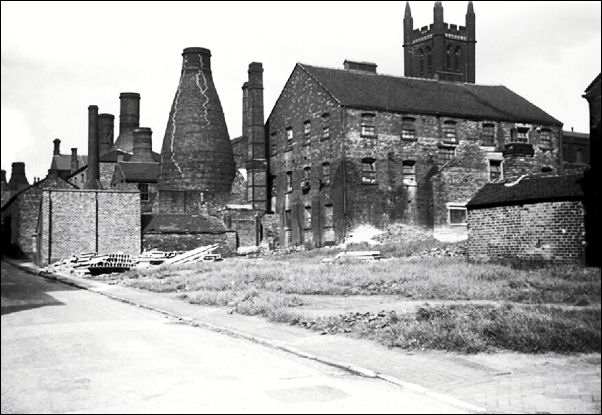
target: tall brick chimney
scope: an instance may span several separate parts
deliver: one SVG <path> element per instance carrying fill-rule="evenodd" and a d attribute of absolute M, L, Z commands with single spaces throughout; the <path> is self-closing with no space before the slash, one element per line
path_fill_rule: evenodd
<path fill-rule="evenodd" d="M 243 103 L 242 114 L 242 137 L 248 137 L 249 114 L 248 101 L 248 82 L 244 82 L 242 86 L 243 96 L 242 105 Z M 247 158 L 245 155 L 245 159 Z"/>
<path fill-rule="evenodd" d="M 263 93 L 263 72 L 262 63 L 254 62 L 249 64 L 248 71 L 247 94 L 248 124 L 246 133 L 248 146 L 246 167 L 247 171 L 247 201 L 251 203 L 254 209 L 265 211 L 267 207 L 267 167 L 265 137 Z"/>
<path fill-rule="evenodd" d="M 133 130 L 139 128 L 140 100 L 140 94 L 131 92 L 124 92 L 120 94 L 120 116 L 119 135 L 115 141 L 113 149 L 119 149 L 129 153 L 133 153 Z"/>
<path fill-rule="evenodd" d="M 207 49 L 198 47 L 184 48 L 181 75 L 170 113 L 162 145 L 160 171 L 158 186 L 160 191 L 197 191 L 201 194 L 230 192 L 235 173 L 235 167 L 232 148 L 227 129 L 221 104 L 212 78 L 210 58 L 212 53 Z"/>
<path fill-rule="evenodd" d="M 77 148 L 71 148 L 71 167 L 70 169 L 71 173 L 75 172 L 79 167 L 78 157 L 77 152 Z"/>
<path fill-rule="evenodd" d="M 141 127 L 133 131 L 134 140 L 133 143 L 133 155 L 130 161 L 133 162 L 153 162 L 154 160 L 152 154 L 152 129 L 145 127 Z"/>
<path fill-rule="evenodd" d="M 99 142 L 99 155 L 102 156 L 108 153 L 111 149 L 114 143 L 114 116 L 111 114 L 103 113 L 98 115 Z"/>
<path fill-rule="evenodd" d="M 98 108 L 95 104 L 88 107 L 88 165 L 86 182 L 85 187 L 87 189 L 100 189 L 99 158 L 98 120 Z"/>
<path fill-rule="evenodd" d="M 12 165 L 12 169 L 11 176 L 10 180 L 8 184 L 8 188 L 10 191 L 17 192 L 29 186 L 29 183 L 26 176 L 25 171 L 25 162 L 13 162 Z"/>
<path fill-rule="evenodd" d="M 57 138 L 53 140 L 54 145 L 53 156 L 61 155 L 60 154 L 60 146 L 61 140 L 58 138 Z"/>

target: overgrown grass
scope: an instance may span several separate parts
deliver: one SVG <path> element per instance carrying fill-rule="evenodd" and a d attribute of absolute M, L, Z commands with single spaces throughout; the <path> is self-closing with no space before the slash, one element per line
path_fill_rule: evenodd
<path fill-rule="evenodd" d="M 376 295 L 391 294 L 419 300 L 501 300 L 534 304 L 548 303 L 575 304 L 600 304 L 600 269 L 561 266 L 532 270 L 517 270 L 506 266 L 491 264 L 471 264 L 459 259 L 448 258 L 436 259 L 427 258 L 416 261 L 397 259 L 367 263 L 326 263 L 293 257 L 284 267 L 280 260 L 244 260 L 197 264 L 178 269 L 166 268 L 151 269 L 124 274 L 125 284 L 142 289 L 160 292 L 195 291 L 216 291 L 231 290 L 243 292 L 249 288 L 283 294 L 310 295 L 314 294 L 344 296 L 349 295 Z"/>
<path fill-rule="evenodd" d="M 352 333 L 375 340 L 386 345 L 406 349 L 436 349 L 471 353 L 503 349 L 527 353 L 556 352 L 563 353 L 586 352 L 601 352 L 600 323 L 600 309 L 579 309 L 565 310 L 558 308 L 542 306 L 516 306 L 507 304 L 499 306 L 480 305 L 426 306 L 420 308 L 414 313 L 399 315 L 395 313 L 364 314 L 359 316 L 351 314 L 309 320 L 299 316 L 291 317 L 289 323 L 321 331 L 331 333 Z"/>

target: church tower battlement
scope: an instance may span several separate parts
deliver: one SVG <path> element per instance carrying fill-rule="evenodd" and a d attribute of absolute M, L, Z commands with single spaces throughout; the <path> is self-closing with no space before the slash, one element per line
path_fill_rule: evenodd
<path fill-rule="evenodd" d="M 472 1 L 468 1 L 465 26 L 460 26 L 444 22 L 444 13 L 442 3 L 437 0 L 434 7 L 434 24 L 414 29 L 409 2 L 406 2 L 404 18 L 404 76 L 412 77 L 443 80 L 456 82 L 475 83 L 475 16 Z"/>

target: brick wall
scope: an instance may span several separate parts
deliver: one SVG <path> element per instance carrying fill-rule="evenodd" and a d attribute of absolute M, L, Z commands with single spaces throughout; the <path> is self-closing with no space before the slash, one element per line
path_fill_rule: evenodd
<path fill-rule="evenodd" d="M 469 260 L 514 259 L 525 261 L 546 261 L 568 263 L 583 263 L 585 250 L 584 212 L 582 203 L 577 201 L 565 201 L 486 208 L 482 209 L 472 209 L 468 211 L 468 256 Z"/>
<path fill-rule="evenodd" d="M 133 255 L 140 254 L 141 243 L 139 192 L 79 190 L 45 190 L 42 196 L 41 217 L 38 223 L 38 232 L 40 239 L 39 263 L 43 265 L 77 254 L 87 252 L 96 252 L 103 254 L 121 252 Z"/>
<path fill-rule="evenodd" d="M 430 227 L 443 223 L 443 216 L 447 217 L 447 208 L 441 208 L 448 202 L 467 201 L 489 177 L 489 159 L 501 160 L 504 145 L 510 141 L 517 124 L 503 121 L 445 117 L 415 113 L 398 113 L 341 107 L 323 88 L 300 68 L 296 67 L 269 117 L 267 133 L 272 154 L 269 163 L 270 182 L 275 181 L 276 203 L 272 210 L 281 216 L 281 245 L 286 246 L 290 243 L 297 245 L 321 246 L 328 242 L 343 242 L 346 231 L 363 222 L 381 228 L 395 222 L 410 223 Z M 529 141 L 534 145 L 535 153 L 530 162 L 530 172 L 538 172 L 545 166 L 559 167 L 560 127 L 529 124 Z M 463 143 L 471 144 L 480 161 L 476 165 L 461 155 L 459 168 L 432 181 Z M 362 182 L 362 159 L 375 159 L 376 170 L 374 183 Z M 362 136 L 362 121 L 365 114 L 372 114 L 376 137 Z M 415 137 L 406 137 L 402 134 L 404 117 L 414 118 Z M 455 121 L 456 136 L 454 141 L 444 139 L 445 121 Z M 323 113 L 329 113 L 330 139 L 321 140 Z M 321 187 L 322 166 L 326 162 L 330 163 L 330 185 Z M 404 180 L 404 163 L 414 162 L 414 182 Z M 538 128 L 550 130 L 551 147 L 545 150 Z M 491 143 L 484 141 L 486 124 L 493 124 Z M 304 217 L 308 211 L 307 206 L 311 207 L 311 228 L 308 228 Z M 302 189 L 306 168 L 310 168 L 309 185 Z M 288 191 L 286 174 L 292 171 L 292 190 Z M 293 132 L 293 140 L 287 140 L 285 130 L 290 127 Z M 304 125 L 310 121 L 310 134 L 304 135 Z M 434 185 L 440 193 L 434 196 Z M 332 210 L 332 221 L 327 217 Z"/>

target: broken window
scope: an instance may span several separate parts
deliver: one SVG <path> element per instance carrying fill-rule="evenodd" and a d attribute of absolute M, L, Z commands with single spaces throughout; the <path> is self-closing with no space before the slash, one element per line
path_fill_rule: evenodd
<path fill-rule="evenodd" d="M 286 130 L 286 135 L 287 143 L 290 143 L 293 139 L 293 131 L 292 127 L 287 127 Z"/>
<path fill-rule="evenodd" d="M 402 120 L 402 138 L 405 139 L 414 140 L 416 139 L 415 126 L 415 118 L 409 117 L 404 117 Z"/>
<path fill-rule="evenodd" d="M 501 160 L 489 160 L 489 177 L 490 181 L 496 181 L 502 178 L 501 164 Z"/>
<path fill-rule="evenodd" d="M 367 138 L 366 143 L 367 145 L 371 145 L 375 144 L 376 135 L 375 124 L 375 115 L 370 113 L 363 113 L 361 119 L 361 136 Z"/>
<path fill-rule="evenodd" d="M 322 183 L 325 185 L 329 185 L 330 183 L 330 164 L 326 162 L 322 164 Z"/>
<path fill-rule="evenodd" d="M 530 129 L 529 127 L 522 126 L 518 126 L 515 128 L 511 129 L 511 140 L 512 142 L 516 142 L 527 143 L 528 141 L 528 133 Z"/>
<path fill-rule="evenodd" d="M 487 124 L 483 124 L 482 129 L 481 135 L 482 145 L 485 146 L 494 146 L 495 144 L 494 138 L 495 128 L 494 124 L 490 123 L 485 123 Z"/>
<path fill-rule="evenodd" d="M 311 173 L 311 167 L 305 167 L 303 171 L 304 176 L 303 177 L 303 181 L 301 184 L 303 191 L 308 191 L 310 187 Z"/>
<path fill-rule="evenodd" d="M 310 122 L 309 120 L 304 122 L 304 145 L 309 145 L 311 140 L 310 134 L 311 130 L 311 120 Z"/>
<path fill-rule="evenodd" d="M 304 228 L 307 229 L 311 229 L 311 206 L 307 205 L 304 208 Z"/>
<path fill-rule="evenodd" d="M 293 187 L 292 184 L 292 178 L 293 174 L 292 171 L 288 171 L 287 173 L 286 171 L 286 190 L 287 192 L 291 192 Z"/>
<path fill-rule="evenodd" d="M 285 211 L 285 221 L 284 225 L 285 229 L 290 229 L 292 225 L 292 213 L 290 209 Z"/>
<path fill-rule="evenodd" d="M 453 142 L 454 144 L 457 140 L 456 127 L 456 121 L 449 120 L 444 122 L 443 129 L 443 137 L 444 141 L 449 142 Z"/>
<path fill-rule="evenodd" d="M 376 163 L 375 159 L 371 158 L 362 158 L 362 173 L 361 182 L 367 184 L 372 184 L 376 183 Z"/>
<path fill-rule="evenodd" d="M 324 113 L 322 116 L 322 140 L 325 140 L 330 138 L 330 122 L 329 113 Z"/>
<path fill-rule="evenodd" d="M 415 163 L 417 163 L 413 160 L 406 160 L 402 162 L 403 172 L 403 184 L 406 185 L 416 185 L 416 176 Z"/>

